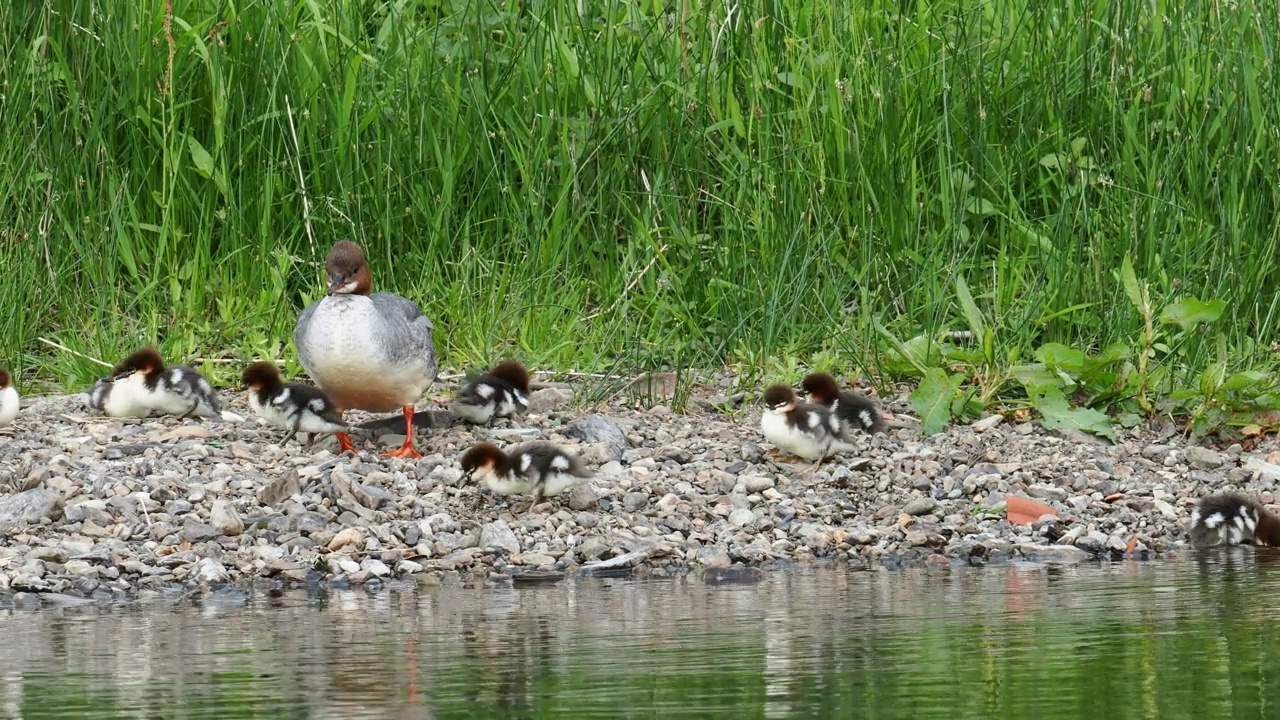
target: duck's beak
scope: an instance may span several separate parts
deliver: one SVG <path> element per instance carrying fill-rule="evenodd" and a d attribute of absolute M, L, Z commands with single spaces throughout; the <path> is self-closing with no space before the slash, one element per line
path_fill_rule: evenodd
<path fill-rule="evenodd" d="M 327 276 L 328 283 L 327 288 L 327 295 L 333 295 L 340 289 L 345 282 L 345 276 L 335 274 L 331 274 Z"/>

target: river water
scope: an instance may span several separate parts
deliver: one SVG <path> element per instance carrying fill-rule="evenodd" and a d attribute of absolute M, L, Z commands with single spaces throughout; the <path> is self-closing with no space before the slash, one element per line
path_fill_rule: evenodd
<path fill-rule="evenodd" d="M 839 566 L 770 572 L 759 584 L 711 586 L 694 579 L 652 581 L 596 580 L 500 589 L 431 588 L 408 593 L 350 591 L 251 598 L 247 605 L 214 599 L 196 605 L 151 599 L 124 606 L 0 610 L 0 717 L 9 718 L 933 718 L 1088 718 L 1280 718 L 1280 634 L 1276 624 L 1280 577 L 1280 553 L 1237 549 L 1207 558 L 1062 567 L 1028 565 L 956 570 L 853 571 Z"/>

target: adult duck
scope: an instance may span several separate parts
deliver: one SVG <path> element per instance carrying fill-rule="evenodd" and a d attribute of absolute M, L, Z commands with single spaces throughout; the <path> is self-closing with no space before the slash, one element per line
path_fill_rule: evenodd
<path fill-rule="evenodd" d="M 339 413 L 351 409 L 386 413 L 400 408 L 405 418 L 405 440 L 402 447 L 383 457 L 421 458 L 413 443 L 414 404 L 435 380 L 437 373 L 432 322 L 415 303 L 394 293 L 372 293 L 372 273 L 361 246 L 346 240 L 335 243 L 326 257 L 327 296 L 303 309 L 294 329 L 294 340 L 301 364 L 318 387 L 331 399 Z M 336 432 L 342 451 L 357 452 L 348 435 Z"/>

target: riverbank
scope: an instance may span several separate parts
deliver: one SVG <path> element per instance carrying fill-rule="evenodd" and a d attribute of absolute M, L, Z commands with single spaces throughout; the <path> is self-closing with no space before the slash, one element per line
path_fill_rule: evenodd
<path fill-rule="evenodd" d="M 224 393 L 224 421 L 116 420 L 93 415 L 76 396 L 35 398 L 0 436 L 0 591 L 107 599 L 171 588 L 393 587 L 406 584 L 546 582 L 569 576 L 667 576 L 701 570 L 709 581 L 751 581 L 770 565 L 838 561 L 865 567 L 980 565 L 1015 560 L 1069 563 L 1101 558 L 1170 556 L 1185 548 L 1187 519 L 1195 501 L 1208 492 L 1235 486 L 1272 503 L 1277 443 L 1268 441 L 1249 453 L 1237 445 L 1217 450 L 1186 443 L 1174 428 L 1123 430 L 1119 445 L 992 417 L 930 437 L 921 437 L 902 397 L 883 404 L 897 418 L 888 433 L 861 439 L 860 452 L 835 458 L 817 471 L 772 460 L 758 429 L 758 403 L 723 412 L 725 398 L 695 394 L 682 414 L 660 405 L 639 410 L 608 404 L 587 415 L 575 408 L 567 385 L 536 390 L 530 415 L 494 428 L 455 426 L 418 432 L 421 461 L 384 460 L 375 453 L 402 441 L 396 434 L 353 436 L 370 453 L 335 458 L 329 437 L 309 449 L 276 444 L 284 433 L 257 423 L 240 394 Z M 535 437 L 574 446 L 597 472 L 593 482 L 513 516 L 509 502 L 463 481 L 456 458 L 479 440 L 518 441 Z M 1003 509 L 1008 494 L 1044 502 L 1061 516 L 1026 525 L 1010 524 Z"/>

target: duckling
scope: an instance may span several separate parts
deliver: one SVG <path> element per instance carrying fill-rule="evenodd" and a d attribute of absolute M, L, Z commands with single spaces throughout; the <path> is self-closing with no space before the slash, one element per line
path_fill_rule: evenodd
<path fill-rule="evenodd" d="M 465 478 L 480 480 L 493 492 L 499 495 L 533 494 L 527 513 L 545 497 L 553 497 L 592 478 L 594 473 L 587 470 L 579 457 L 549 443 L 537 440 L 512 447 L 507 453 L 487 441 L 474 445 L 461 456 L 460 463 Z"/>
<path fill-rule="evenodd" d="M 460 391 L 453 404 L 453 410 L 466 421 L 475 424 L 486 424 L 496 417 L 509 417 L 528 410 L 529 375 L 525 367 L 518 360 L 510 359 L 499 363 L 486 373 L 479 375 L 468 382 Z"/>
<path fill-rule="evenodd" d="M 184 419 L 193 415 L 210 418 L 220 417 L 220 403 L 216 392 L 211 383 L 192 367 L 183 365 L 165 367 L 160 380 L 158 397 L 163 399 L 165 406 L 157 409 L 174 414 Z"/>
<path fill-rule="evenodd" d="M 847 430 L 838 419 L 824 407 L 800 402 L 792 388 L 784 384 L 774 384 L 766 389 L 764 400 L 766 408 L 761 418 L 761 429 L 767 440 L 782 450 L 804 459 L 816 462 L 809 472 L 815 471 L 832 452 L 845 452 L 857 449 L 847 435 Z"/>
<path fill-rule="evenodd" d="M 270 362 L 255 362 L 245 369 L 242 376 L 242 382 L 249 392 L 249 403 L 252 410 L 260 417 L 272 424 L 288 431 L 280 442 L 283 447 L 299 430 L 307 435 L 305 445 L 310 446 L 318 433 L 335 433 L 344 432 L 347 428 L 336 408 L 323 391 L 308 385 L 297 383 L 283 383 L 277 368 Z"/>
<path fill-rule="evenodd" d="M 8 371 L 0 366 L 0 427 L 7 426 L 13 422 L 19 411 L 20 400 L 17 390 L 11 384 L 12 380 Z"/>
<path fill-rule="evenodd" d="M 831 374 L 818 372 L 807 375 L 801 382 L 809 403 L 824 406 L 846 426 L 859 428 L 870 435 L 885 429 L 885 420 L 872 400 L 862 395 L 849 391 L 842 391 Z"/>
<path fill-rule="evenodd" d="M 405 441 L 400 449 L 382 455 L 386 457 L 421 458 L 414 445 L 414 404 L 435 381 L 437 371 L 432 322 L 413 301 L 392 293 L 372 293 L 372 274 L 362 247 L 345 239 L 334 244 L 326 257 L 327 296 L 305 308 L 298 318 L 293 335 L 300 362 L 317 386 L 323 390 L 341 413 L 350 408 L 382 413 L 400 409 L 405 419 Z M 357 452 L 345 432 L 336 434 L 343 451 Z"/>
<path fill-rule="evenodd" d="M 166 367 L 159 353 L 152 347 L 136 350 L 112 370 L 111 375 L 94 383 L 88 393 L 88 405 L 113 417 L 147 417 L 153 412 L 176 415 L 184 419 L 193 414 L 209 417 L 218 417 L 220 407 L 215 390 L 199 372 L 187 366 Z"/>
<path fill-rule="evenodd" d="M 1191 544 L 1199 549 L 1222 545 L 1252 544 L 1269 547 L 1280 547 L 1280 517 L 1265 508 L 1259 501 L 1242 493 L 1226 492 L 1204 497 L 1191 514 L 1189 534 Z"/>

